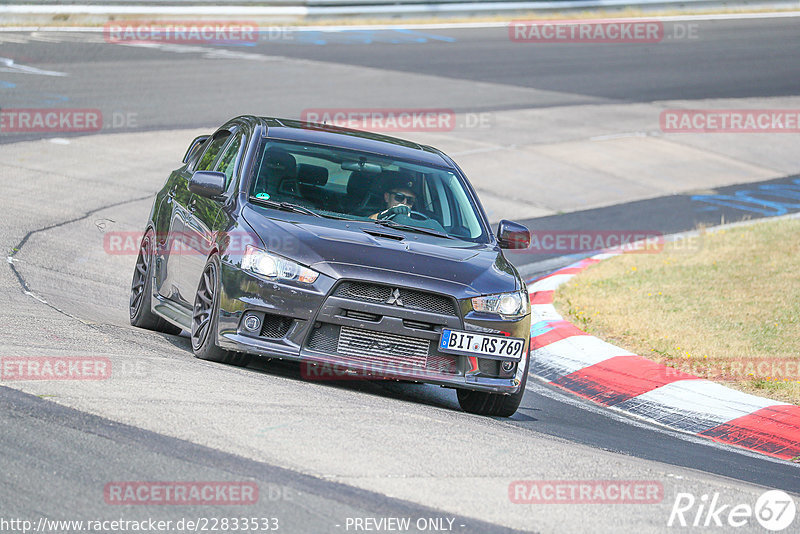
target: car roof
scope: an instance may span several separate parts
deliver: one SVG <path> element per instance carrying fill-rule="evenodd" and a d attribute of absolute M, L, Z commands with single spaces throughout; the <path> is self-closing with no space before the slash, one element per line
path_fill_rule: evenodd
<path fill-rule="evenodd" d="M 267 138 L 310 143 L 363 151 L 442 167 L 453 168 L 453 164 L 437 150 L 428 146 L 397 138 L 375 133 L 332 126 L 287 119 L 268 117 L 258 117 L 265 129 Z"/>

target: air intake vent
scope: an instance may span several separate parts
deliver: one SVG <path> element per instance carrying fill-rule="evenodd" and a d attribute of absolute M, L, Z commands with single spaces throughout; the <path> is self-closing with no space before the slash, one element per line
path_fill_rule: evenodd
<path fill-rule="evenodd" d="M 345 310 L 345 315 L 346 317 L 358 320 L 372 322 L 380 322 L 381 316 L 376 314 L 365 312 L 358 311 L 354 310 Z"/>
<path fill-rule="evenodd" d="M 434 331 L 435 327 L 432 324 L 424 322 L 409 320 L 403 320 L 403 324 L 408 328 L 430 331 Z"/>
<path fill-rule="evenodd" d="M 262 337 L 275 339 L 282 338 L 287 334 L 293 322 L 293 318 L 272 314 L 265 314 L 263 324 L 260 335 Z"/>

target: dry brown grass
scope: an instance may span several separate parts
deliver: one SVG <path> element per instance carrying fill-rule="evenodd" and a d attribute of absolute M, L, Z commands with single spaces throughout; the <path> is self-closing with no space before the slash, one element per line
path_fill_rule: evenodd
<path fill-rule="evenodd" d="M 650 254 L 625 254 L 600 263 L 573 279 L 556 293 L 555 305 L 561 314 L 590 333 L 638 354 L 697 375 L 724 381 L 731 387 L 800 405 L 800 229 L 800 221 L 795 219 L 766 222 L 703 234 L 699 251 L 687 252 L 667 245 L 662 253 Z"/>

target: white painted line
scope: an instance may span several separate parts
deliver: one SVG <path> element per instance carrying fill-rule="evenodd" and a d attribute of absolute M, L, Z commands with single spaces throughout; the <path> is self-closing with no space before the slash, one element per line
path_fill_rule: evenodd
<path fill-rule="evenodd" d="M 600 253 L 593 256 L 592 255 L 592 259 L 596 259 L 602 261 L 619 255 L 621 254 L 617 252 L 615 253 Z"/>
<path fill-rule="evenodd" d="M 786 403 L 760 397 L 734 390 L 720 384 L 703 379 L 689 379 L 670 383 L 628 400 L 625 404 L 632 408 L 636 405 L 651 405 L 660 406 L 665 412 L 695 414 L 704 418 L 718 420 L 720 424 L 752 413 L 768 406 L 786 405 Z"/>
<path fill-rule="evenodd" d="M 532 351 L 531 357 L 536 360 L 540 359 L 550 367 L 555 367 L 563 370 L 564 375 L 574 372 L 617 356 L 633 356 L 634 354 L 592 336 L 582 335 L 576 335 L 557 341 L 539 349 Z"/>
<path fill-rule="evenodd" d="M 653 420 L 635 413 L 619 409 L 615 406 L 609 407 L 594 403 L 576 395 L 570 391 L 559 388 L 548 387 L 534 380 L 528 382 L 527 388 L 540 395 L 594 414 L 600 415 L 621 423 L 656 432 L 706 447 L 711 447 L 786 466 L 786 461 L 782 460 L 746 449 L 719 442 L 713 441 L 664 424 L 654 424 Z"/>
<path fill-rule="evenodd" d="M 61 77 L 67 76 L 69 74 L 61 72 L 45 70 L 30 66 L 18 64 L 12 59 L 0 57 L 0 72 L 8 72 L 20 74 L 26 74 L 50 76 Z"/>
<path fill-rule="evenodd" d="M 528 291 L 531 293 L 542 291 L 553 291 L 559 286 L 575 276 L 574 274 L 557 274 L 555 275 L 548 276 L 532 284 L 528 284 Z"/>
<path fill-rule="evenodd" d="M 550 304 L 535 304 L 531 305 L 532 323 L 547 320 L 563 320 L 563 317 L 556 311 L 555 307 Z"/>
<path fill-rule="evenodd" d="M 47 301 L 43 298 L 30 291 L 24 291 L 24 294 L 29 296 L 40 302 L 44 304 L 48 304 Z"/>

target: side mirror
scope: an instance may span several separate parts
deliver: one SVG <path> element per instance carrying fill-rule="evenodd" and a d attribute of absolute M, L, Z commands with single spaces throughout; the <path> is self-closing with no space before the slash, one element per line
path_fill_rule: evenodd
<path fill-rule="evenodd" d="M 530 231 L 524 226 L 520 224 L 506 220 L 501 220 L 498 226 L 497 235 L 500 247 L 504 249 L 524 249 L 529 247 L 531 239 Z"/>
<path fill-rule="evenodd" d="M 184 164 L 188 163 L 190 159 L 194 156 L 197 151 L 210 136 L 211 135 L 202 135 L 195 138 L 190 145 L 185 154 L 182 161 Z"/>
<path fill-rule="evenodd" d="M 201 196 L 209 198 L 217 197 L 223 194 L 225 190 L 226 181 L 226 176 L 223 172 L 209 171 L 195 171 L 189 181 L 188 187 L 190 191 Z"/>

